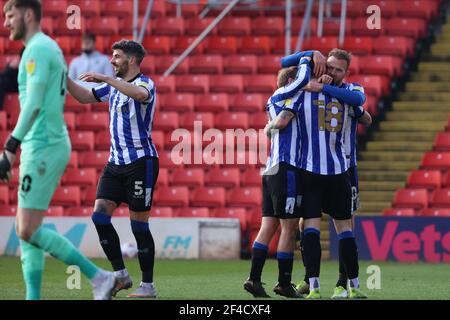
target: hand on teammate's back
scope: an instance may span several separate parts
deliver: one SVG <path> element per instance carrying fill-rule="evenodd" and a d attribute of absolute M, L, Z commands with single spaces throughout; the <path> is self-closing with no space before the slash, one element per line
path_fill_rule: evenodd
<path fill-rule="evenodd" d="M 327 60 L 326 59 L 320 51 L 314 51 L 313 56 L 314 68 L 313 72 L 315 77 L 319 78 L 320 77 L 325 74 L 326 70 L 326 64 Z"/>

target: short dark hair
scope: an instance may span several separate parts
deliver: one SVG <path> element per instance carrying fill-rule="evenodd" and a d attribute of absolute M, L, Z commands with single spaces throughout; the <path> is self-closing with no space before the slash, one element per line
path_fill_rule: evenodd
<path fill-rule="evenodd" d="M 130 40 L 120 40 L 122 41 L 115 42 L 112 47 L 112 50 L 121 50 L 128 56 L 132 56 L 136 57 L 137 63 L 139 65 L 140 65 L 144 58 L 146 54 L 146 50 L 144 48 L 140 43 Z"/>
<path fill-rule="evenodd" d="M 351 62 L 352 54 L 349 52 L 342 49 L 336 48 L 334 48 L 329 52 L 328 57 L 334 57 L 341 60 L 345 60 L 347 63 L 347 71 L 349 67 Z"/>
<path fill-rule="evenodd" d="M 8 0 L 5 4 L 3 8 L 4 13 L 11 10 L 13 7 L 20 8 L 32 9 L 33 12 L 37 21 L 40 22 L 42 17 L 42 8 L 40 0 Z"/>
<path fill-rule="evenodd" d="M 83 40 L 88 39 L 93 41 L 94 43 L 96 40 L 96 36 L 94 34 L 87 32 L 89 33 L 84 33 L 82 36 L 82 38 Z"/>

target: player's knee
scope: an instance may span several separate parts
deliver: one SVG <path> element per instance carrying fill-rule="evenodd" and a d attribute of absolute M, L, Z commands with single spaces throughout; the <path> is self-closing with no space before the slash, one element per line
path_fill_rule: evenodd
<path fill-rule="evenodd" d="M 32 228 L 21 227 L 17 227 L 16 230 L 16 232 L 18 236 L 21 240 L 28 241 L 30 240 L 34 232 L 35 231 L 30 229 Z"/>
<path fill-rule="evenodd" d="M 114 202 L 108 200 L 98 199 L 95 202 L 94 211 L 97 213 L 108 215 L 110 215 L 110 217 L 117 206 Z"/>

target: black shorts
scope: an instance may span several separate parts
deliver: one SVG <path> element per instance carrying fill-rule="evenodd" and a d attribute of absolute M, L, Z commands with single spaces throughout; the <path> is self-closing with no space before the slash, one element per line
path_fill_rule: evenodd
<path fill-rule="evenodd" d="M 359 188 L 358 181 L 358 177 L 357 166 L 352 166 L 354 167 L 350 167 L 348 171 L 350 178 L 352 194 L 352 214 L 354 214 L 360 207 Z"/>
<path fill-rule="evenodd" d="M 351 219 L 351 205 L 352 195 L 350 179 L 348 172 L 337 175 L 321 175 L 302 170 L 301 172 L 301 176 L 303 188 L 302 193 L 302 215 L 304 219 L 320 218 L 323 211 L 334 219 L 339 220 Z"/>
<path fill-rule="evenodd" d="M 113 201 L 119 206 L 123 202 L 128 204 L 130 210 L 138 212 L 147 211 L 151 208 L 154 188 L 156 182 L 158 177 L 159 169 L 159 162 L 157 157 L 143 157 L 130 164 L 124 165 L 107 164 L 104 169 L 97 187 L 96 199 L 105 199 Z"/>
<path fill-rule="evenodd" d="M 301 217 L 300 184 L 300 172 L 298 168 L 283 162 L 281 162 L 270 171 L 275 173 L 273 175 L 267 174 L 262 176 L 263 190 L 263 217 L 275 217 L 281 219 L 299 218 Z"/>

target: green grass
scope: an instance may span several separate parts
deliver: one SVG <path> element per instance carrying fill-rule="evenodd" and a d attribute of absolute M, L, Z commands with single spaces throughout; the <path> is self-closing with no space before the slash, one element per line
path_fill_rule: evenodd
<path fill-rule="evenodd" d="M 156 260 L 155 265 L 155 282 L 158 292 L 158 299 L 177 299 L 181 300 L 196 299 L 202 300 L 215 299 L 226 299 L 239 300 L 252 298 L 242 287 L 250 269 L 250 261 L 246 260 L 235 261 L 163 260 Z M 423 263 L 411 264 L 368 262 L 361 262 L 360 267 L 360 280 L 363 291 L 372 299 L 449 299 L 450 285 L 448 281 L 450 277 L 450 269 L 448 264 L 427 264 Z M 91 299 L 91 288 L 86 278 L 82 277 L 81 289 L 68 290 L 66 286 L 66 281 L 69 276 L 66 272 L 66 266 L 53 258 L 47 258 L 42 291 L 42 299 Z M 23 299 L 25 292 L 19 258 L 0 257 L 0 300 L 11 299 Z M 327 261 L 322 263 L 321 274 L 321 291 L 324 298 L 331 296 L 337 276 L 337 263 Z M 268 293 L 275 299 L 284 299 L 273 294 L 272 289 L 277 280 L 277 261 L 271 259 L 266 262 L 263 277 Z M 381 290 L 369 290 L 366 286 L 367 279 L 370 275 L 366 273 L 367 267 L 373 264 L 378 265 L 381 269 Z M 140 277 L 139 265 L 137 259 L 126 260 L 126 264 L 135 282 L 134 287 L 138 284 Z M 303 276 L 298 260 L 294 266 L 293 280 L 298 282 Z M 107 260 L 96 259 L 95 263 L 109 270 L 110 266 Z M 125 299 L 127 291 L 121 291 L 116 299 Z"/>

